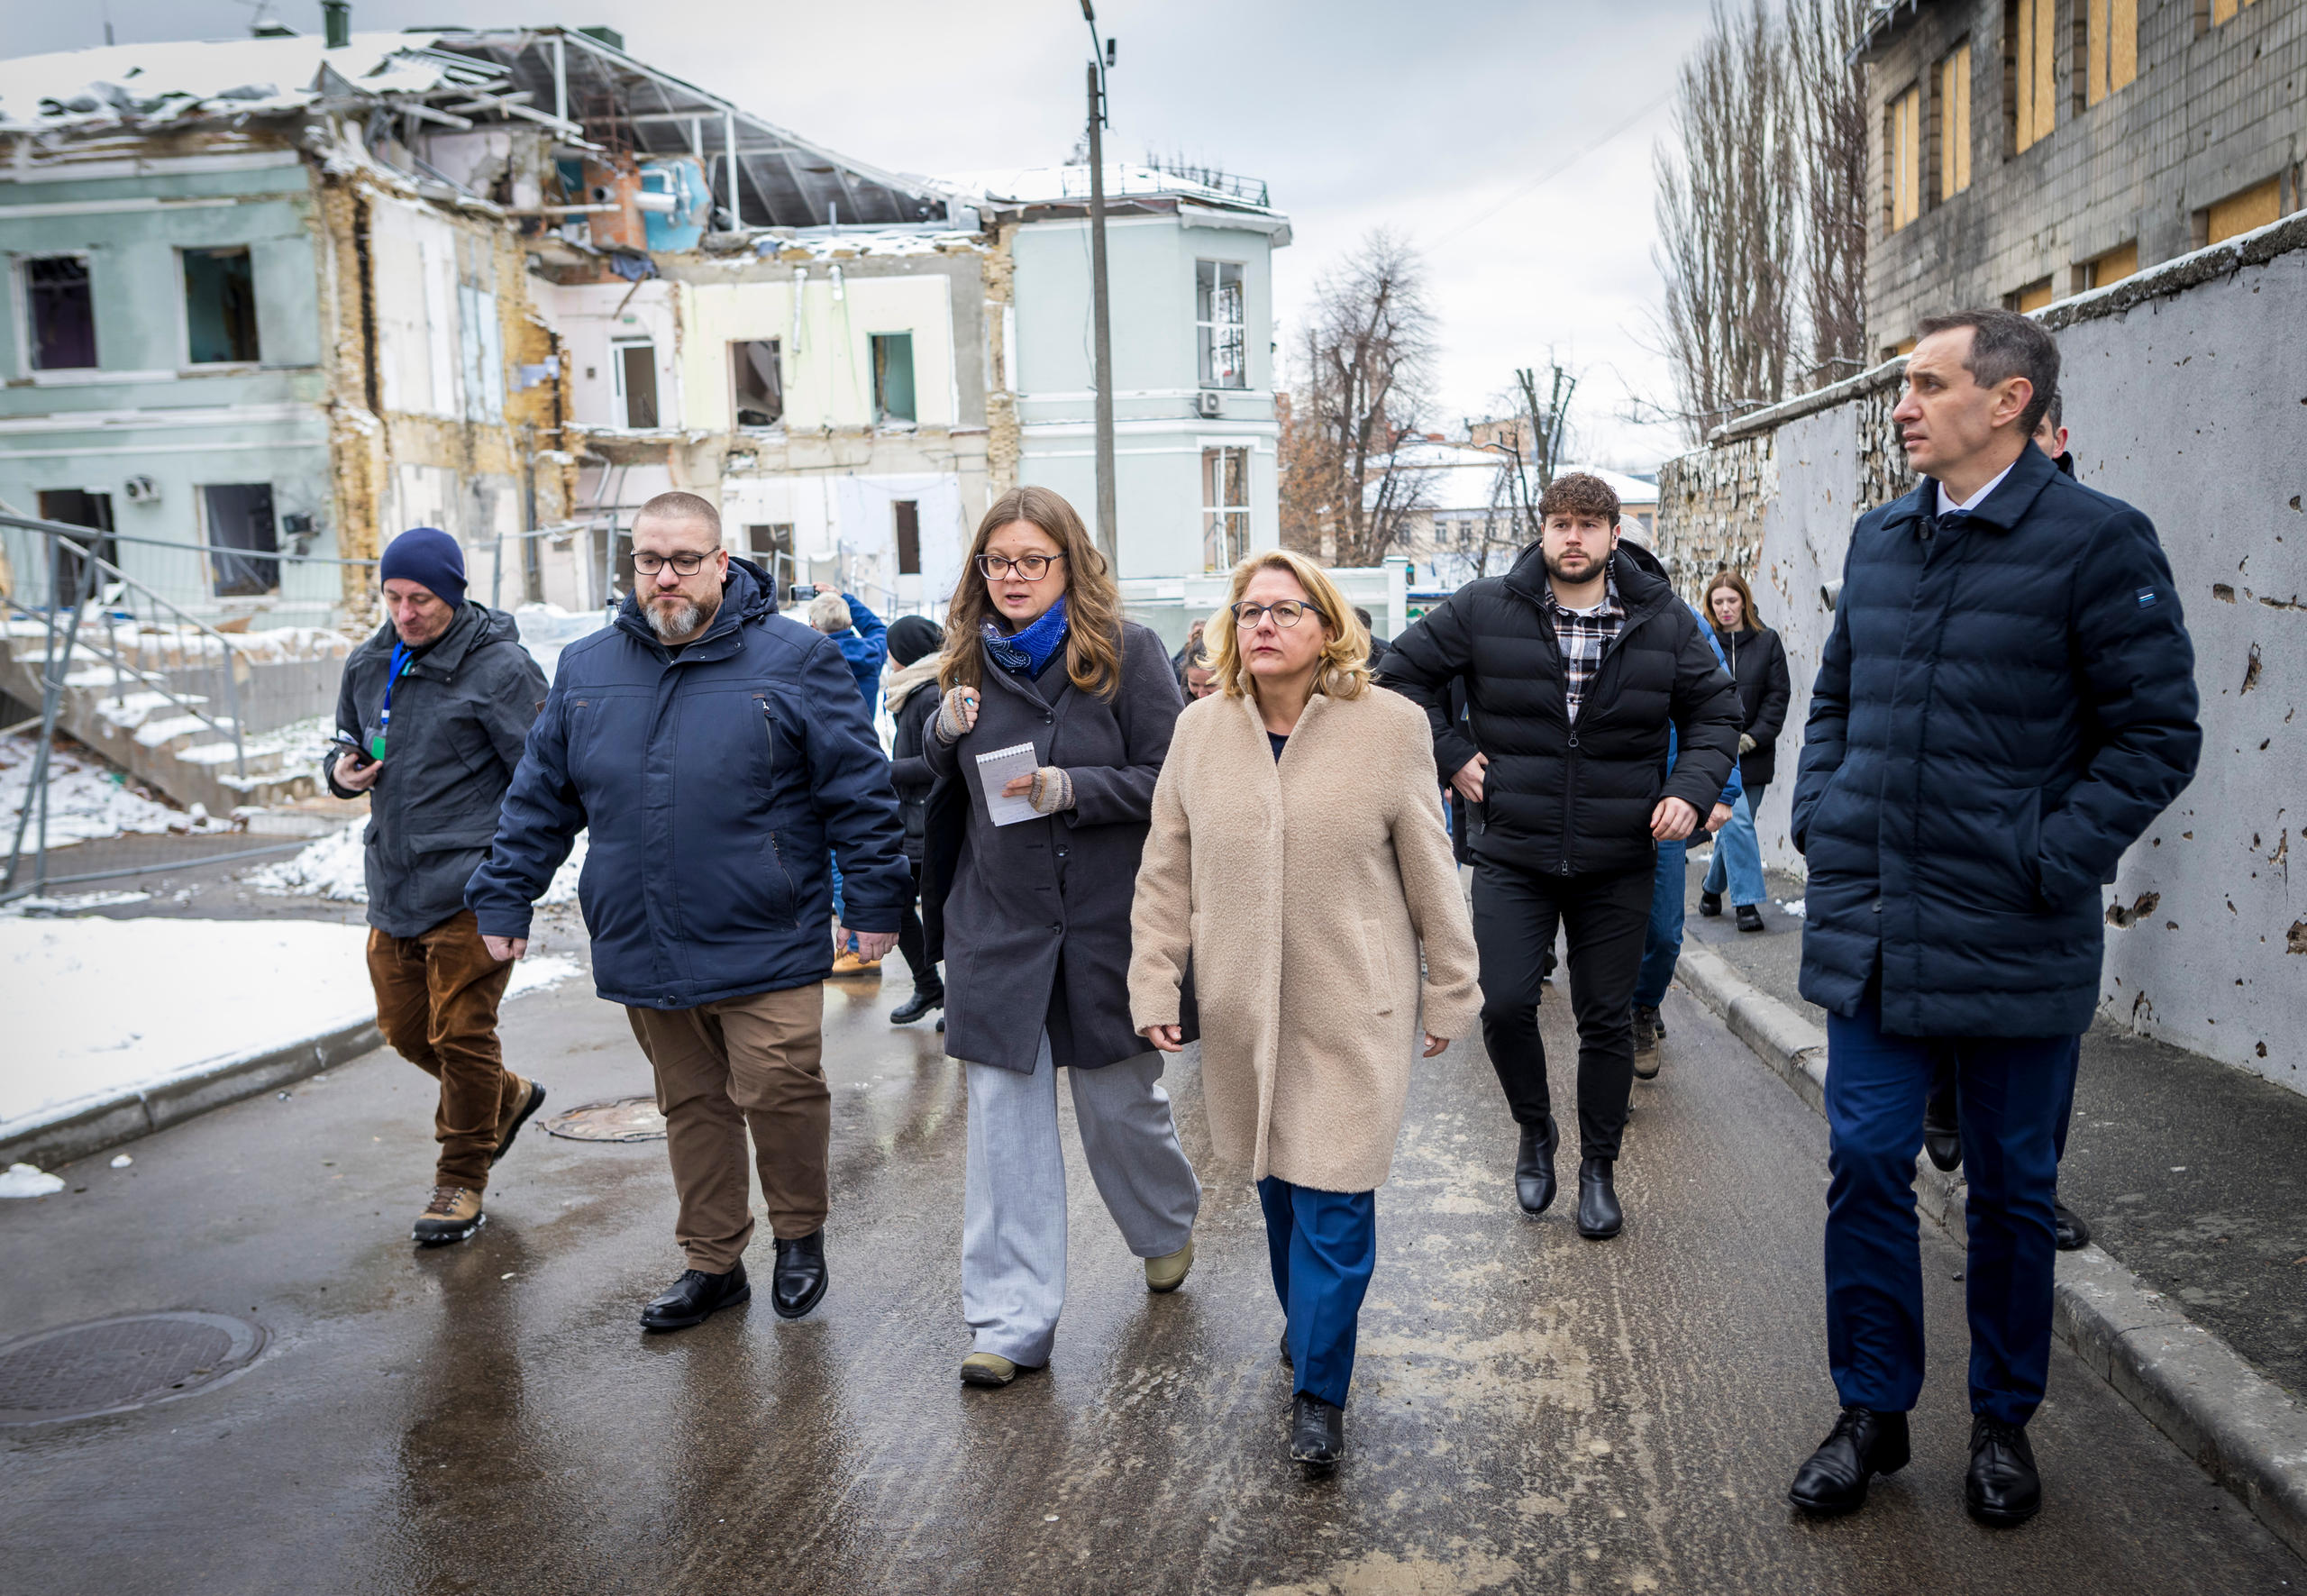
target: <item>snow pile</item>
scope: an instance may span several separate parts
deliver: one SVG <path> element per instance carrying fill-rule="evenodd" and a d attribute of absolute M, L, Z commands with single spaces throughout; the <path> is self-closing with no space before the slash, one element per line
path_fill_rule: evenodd
<path fill-rule="evenodd" d="M 1797 898 L 1790 900 L 1782 900 L 1779 905 L 1780 908 L 1790 917 L 1799 919 L 1805 918 L 1806 898 Z"/>
<path fill-rule="evenodd" d="M 17 898 L 0 907 L 0 917 L 61 917 L 77 915 L 101 908 L 124 907 L 150 900 L 153 894 L 140 890 L 98 890 L 86 893 L 58 896 L 29 896 Z"/>
<path fill-rule="evenodd" d="M 288 860 L 260 866 L 246 873 L 242 880 L 268 895 L 315 897 L 333 901 L 364 903 L 369 900 L 365 882 L 365 835 L 368 819 L 365 815 L 342 830 L 319 839 Z M 539 902 L 546 904 L 566 904 L 577 901 L 577 883 L 587 853 L 588 834 L 580 831 L 570 854 Z"/>
<path fill-rule="evenodd" d="M 78 745 L 59 741 L 51 752 L 49 775 L 47 844 L 51 850 L 78 843 L 127 834 L 200 834 L 231 831 L 232 824 L 209 817 L 204 807 L 187 811 L 167 805 Z M 0 839 L 12 838 L 26 798 L 38 742 L 36 734 L 22 734 L 0 739 Z M 39 792 L 31 792 L 34 808 L 32 826 L 25 834 L 28 852 L 37 841 Z"/>
<path fill-rule="evenodd" d="M 224 922 L 168 918 L 97 919 L 0 921 L 0 1003 L 10 1014 L 8 1046 L 0 1050 L 0 1137 L 127 1090 L 144 1089 L 233 1060 L 273 1052 L 374 1017 L 375 1006 L 366 962 L 367 928 L 309 921 Z M 555 985 L 580 972 L 570 959 L 543 956 L 515 964 L 507 997 Z"/>
<path fill-rule="evenodd" d="M 63 1190 L 65 1182 L 59 1177 L 44 1172 L 30 1163 L 17 1163 L 10 1165 L 5 1173 L 0 1173 L 0 1199 L 35 1198 Z"/>

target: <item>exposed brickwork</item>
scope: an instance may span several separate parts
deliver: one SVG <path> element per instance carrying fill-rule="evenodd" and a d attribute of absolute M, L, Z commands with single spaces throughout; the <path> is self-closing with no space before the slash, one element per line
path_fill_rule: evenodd
<path fill-rule="evenodd" d="M 2136 239 L 2143 269 L 2195 248 L 2197 214 L 2213 203 L 2269 178 L 2281 178 L 2284 211 L 2299 210 L 2301 160 L 2307 148 L 2307 2 L 2256 0 L 2231 20 L 2198 35 L 2191 0 L 2141 0 L 2136 80 L 2085 109 L 2079 96 L 2077 0 L 2058 0 L 2056 39 L 2057 124 L 2048 136 L 2012 156 L 2004 67 L 2004 0 L 1928 0 L 1881 45 L 1871 65 L 1873 193 L 1883 193 L 1883 108 L 1965 40 L 1972 43 L 1972 186 L 1938 203 L 1935 168 L 1926 166 L 1923 215 L 1893 234 L 1882 205 L 1875 206 L 1868 265 L 1869 348 L 1883 351 L 1906 340 L 1919 317 L 1961 305 L 1992 305 L 2047 277 L 2060 296 L 2077 289 L 2076 266 Z"/>

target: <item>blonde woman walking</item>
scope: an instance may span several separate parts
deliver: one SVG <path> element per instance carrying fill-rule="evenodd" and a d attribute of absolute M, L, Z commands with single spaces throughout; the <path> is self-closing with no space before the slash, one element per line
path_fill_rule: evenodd
<path fill-rule="evenodd" d="M 1387 1180 L 1421 1033 L 1427 1058 L 1472 1028 L 1479 1015 L 1476 950 L 1440 809 L 1430 728 L 1416 704 L 1370 686 L 1368 635 L 1326 574 L 1296 553 L 1254 554 L 1234 571 L 1228 611 L 1213 619 L 1205 639 L 1218 691 L 1185 709 L 1157 785 L 1132 919 L 1131 1008 L 1141 1033 L 1164 1052 L 1181 1046 L 1181 990 L 1190 956 L 1200 1016 L 1204 1095 L 1219 1157 L 1250 1169 L 1264 1210 L 1273 1283 L 1287 1317 L 1282 1353 L 1295 1372 L 1290 1455 L 1318 1471 L 1344 1455 L 1343 1413 L 1354 1362 L 1356 1318 L 1375 1263 L 1375 1189 Z"/>
<path fill-rule="evenodd" d="M 969 1103 L 962 1295 L 974 1345 L 959 1371 L 966 1383 L 997 1388 L 1048 1362 L 1065 1292 L 1067 1230 L 1064 1163 L 1058 1133 L 1057 1071 L 1066 1071 L 1086 1161 L 1102 1199 L 1154 1292 L 1175 1290 L 1190 1270 L 1200 1188 L 1177 1139 L 1160 1055 L 1135 1031 L 1127 998 L 1131 896 L 1157 775 L 1182 703 L 1166 649 L 1150 629 L 1124 620 L 1113 578 L 1071 506 L 1047 488 L 1026 487 L 1000 497 L 980 523 L 949 614 L 940 678 L 945 690 L 922 749 L 934 781 L 926 819 L 924 898 L 927 962 L 945 958 L 946 1052 L 964 1063 Z"/>

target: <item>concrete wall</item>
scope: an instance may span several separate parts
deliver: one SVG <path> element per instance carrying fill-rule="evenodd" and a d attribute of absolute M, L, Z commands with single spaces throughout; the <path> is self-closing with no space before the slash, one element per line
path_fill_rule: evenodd
<path fill-rule="evenodd" d="M 2047 312 L 2061 343 L 2065 413 L 2081 479 L 2137 505 L 2157 522 L 2195 644 L 2206 743 L 2194 783 L 2127 855 L 2111 889 L 2102 1008 L 2138 1029 L 2307 1091 L 2307 884 L 2293 886 L 2289 860 L 2307 812 L 2307 218 L 2297 218 Z M 1899 373 L 1895 366 L 1726 429 L 1710 449 L 1671 461 L 1662 478 L 1661 543 L 1682 588 L 1694 597 L 1711 571 L 1728 563 L 1749 573 L 1764 621 L 1784 635 L 1795 689 L 1779 765 L 1759 823 L 1768 860 L 1800 870 L 1785 834 L 1794 765 L 1819 652 L 1832 619 L 1821 588 L 1838 579 L 1855 515 L 1904 489 L 1887 419 Z"/>
<path fill-rule="evenodd" d="M 1272 386 L 1272 219 L 1236 226 L 1190 214 L 1119 218 L 1107 224 L 1115 387 L 1117 500 L 1122 576 L 1153 578 L 1204 570 L 1202 451 L 1216 447 L 1250 449 L 1250 547 L 1280 543 Z M 1017 380 L 1022 444 L 1019 480 L 1059 490 L 1090 521 L 1096 505 L 1093 358 L 1088 223 L 1059 219 L 1022 224 L 1009 241 L 1016 265 Z M 1196 263 L 1202 259 L 1243 263 L 1248 387 L 1219 391 L 1220 417 L 1199 417 L 1195 297 Z"/>

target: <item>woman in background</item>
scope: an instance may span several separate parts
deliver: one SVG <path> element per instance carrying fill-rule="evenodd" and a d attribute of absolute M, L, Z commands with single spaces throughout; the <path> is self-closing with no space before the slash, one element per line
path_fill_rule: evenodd
<path fill-rule="evenodd" d="M 1758 905 L 1767 896 L 1755 825 L 1764 790 L 1774 775 L 1774 746 L 1790 703 L 1791 685 L 1785 652 L 1778 634 L 1759 625 L 1748 584 L 1737 573 L 1724 570 L 1711 580 L 1702 606 L 1732 675 L 1744 716 L 1738 771 L 1744 795 L 1734 804 L 1732 817 L 1717 834 L 1712 860 L 1702 885 L 1699 911 L 1708 918 L 1720 916 L 1725 888 L 1729 889 L 1739 929 L 1746 933 L 1764 930 Z"/>
<path fill-rule="evenodd" d="M 906 853 L 912 869 L 916 898 L 921 889 L 926 807 L 934 780 L 924 750 L 924 741 L 941 698 L 935 685 L 944 638 L 944 629 L 924 616 L 907 616 L 889 625 L 887 634 L 889 657 L 895 668 L 887 675 L 883 698 L 894 725 L 890 775 L 904 820 Z M 935 965 L 927 960 L 922 920 L 909 903 L 900 921 L 898 948 L 915 979 L 913 995 L 889 1015 L 892 1025 L 910 1025 L 944 1006 L 944 988 Z"/>

